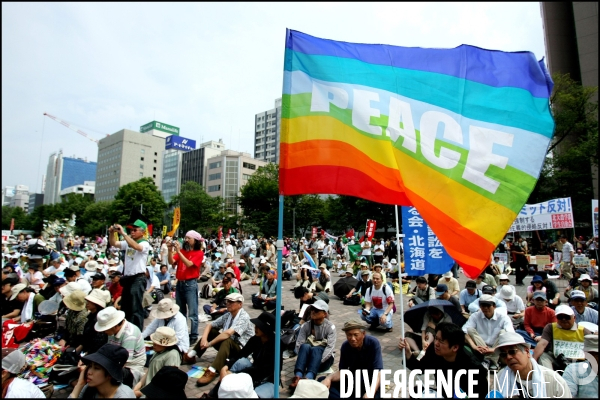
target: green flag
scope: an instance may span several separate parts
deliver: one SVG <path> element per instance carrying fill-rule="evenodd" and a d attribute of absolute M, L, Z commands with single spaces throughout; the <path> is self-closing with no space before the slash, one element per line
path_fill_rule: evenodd
<path fill-rule="evenodd" d="M 349 245 L 348 247 L 349 257 L 351 262 L 353 262 L 355 259 L 360 257 L 360 254 L 362 250 L 360 244 L 355 244 L 353 245 Z"/>

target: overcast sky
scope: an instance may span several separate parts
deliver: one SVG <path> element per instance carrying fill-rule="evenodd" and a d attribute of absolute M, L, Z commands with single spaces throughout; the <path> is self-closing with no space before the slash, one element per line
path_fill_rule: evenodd
<path fill-rule="evenodd" d="M 290 28 L 319 37 L 343 41 L 425 47 L 450 48 L 463 44 L 507 51 L 532 51 L 538 59 L 546 56 L 539 3 L 287 3 L 215 3 L 189 4 L 137 3 L 133 4 L 113 3 L 2 3 L 2 187 L 23 184 L 29 186 L 31 192 L 40 192 L 50 153 L 63 149 L 64 155 L 97 160 L 97 144 L 42 115 L 46 112 L 70 122 L 96 139 L 124 128 L 138 130 L 141 125 L 154 120 L 180 127 L 180 135 L 200 142 L 222 138 L 228 148 L 253 154 L 254 114 L 274 108 L 274 100 L 281 96 L 285 29 Z"/>

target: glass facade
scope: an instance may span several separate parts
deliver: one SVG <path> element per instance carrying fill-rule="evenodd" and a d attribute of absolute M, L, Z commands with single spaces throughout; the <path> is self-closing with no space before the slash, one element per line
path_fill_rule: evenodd
<path fill-rule="evenodd" d="M 170 202 L 172 197 L 176 195 L 178 191 L 179 179 L 179 168 L 178 168 L 180 153 L 178 150 L 166 150 L 163 161 L 162 193 L 166 203 Z"/>
<path fill-rule="evenodd" d="M 235 215 L 237 211 L 238 179 L 239 172 L 238 170 L 239 162 L 236 158 L 236 160 L 227 160 L 225 170 L 225 188 L 224 195 L 225 207 L 225 211 Z"/>
<path fill-rule="evenodd" d="M 63 157 L 63 171 L 61 184 L 60 186 L 60 190 L 73 186 L 84 184 L 85 181 L 96 181 L 96 176 L 97 162 L 86 162 L 85 160 Z"/>

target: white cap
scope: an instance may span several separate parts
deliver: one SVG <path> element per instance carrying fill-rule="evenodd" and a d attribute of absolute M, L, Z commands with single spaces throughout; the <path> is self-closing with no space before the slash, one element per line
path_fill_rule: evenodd
<path fill-rule="evenodd" d="M 574 315 L 574 312 L 570 306 L 566 305 L 560 305 L 556 307 L 555 311 L 555 315 L 564 314 L 572 316 Z"/>
<path fill-rule="evenodd" d="M 395 259 L 391 259 L 390 263 L 393 264 L 397 264 L 397 260 Z"/>

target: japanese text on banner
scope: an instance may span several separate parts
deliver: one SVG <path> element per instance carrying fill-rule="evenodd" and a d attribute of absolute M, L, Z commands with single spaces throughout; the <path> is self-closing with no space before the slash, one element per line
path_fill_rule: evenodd
<path fill-rule="evenodd" d="M 437 237 L 421 216 L 415 207 L 402 207 L 402 221 L 403 231 L 405 235 L 405 272 L 410 276 L 421 276 L 425 274 L 442 274 L 450 270 L 455 261 L 450 257 Z"/>
<path fill-rule="evenodd" d="M 536 204 L 525 204 L 507 232 L 518 232 L 538 230 L 557 229 L 572 228 L 574 225 L 571 198 L 559 198 Z"/>

